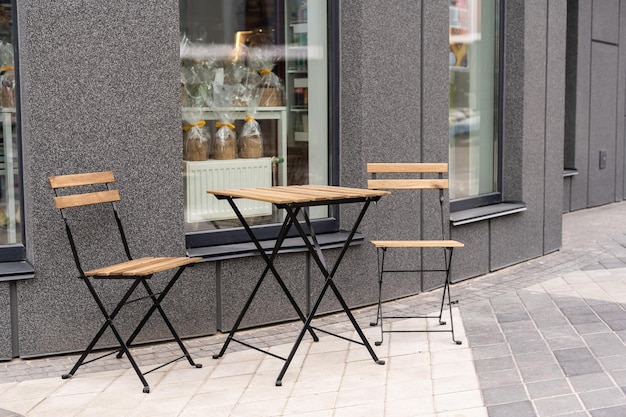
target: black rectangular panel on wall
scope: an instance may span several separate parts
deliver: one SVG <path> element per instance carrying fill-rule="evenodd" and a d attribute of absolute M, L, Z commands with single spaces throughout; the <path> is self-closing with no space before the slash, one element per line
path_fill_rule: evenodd
<path fill-rule="evenodd" d="M 609 203 L 614 201 L 615 191 L 615 164 L 617 103 L 618 71 L 618 47 L 604 43 L 592 42 L 592 50 L 589 137 L 589 182 L 588 203 L 590 207 Z"/>

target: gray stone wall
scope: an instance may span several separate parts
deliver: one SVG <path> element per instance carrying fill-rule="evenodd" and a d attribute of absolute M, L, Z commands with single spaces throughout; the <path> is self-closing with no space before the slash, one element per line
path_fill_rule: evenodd
<path fill-rule="evenodd" d="M 177 0 L 151 0 L 111 5 L 93 0 L 35 1 L 18 2 L 20 45 L 25 217 L 27 257 L 36 266 L 36 279 L 18 283 L 20 355 L 25 357 L 83 349 L 101 323 L 99 313 L 77 275 L 60 217 L 53 207 L 46 179 L 49 175 L 109 169 L 116 173 L 123 201 L 120 206 L 134 255 L 184 255 L 182 154 L 179 92 L 178 7 Z M 340 128 L 340 185 L 364 187 L 366 162 L 448 161 L 448 3 L 444 1 L 409 1 L 341 0 L 340 75 Z M 455 254 L 454 279 L 466 279 L 555 250 L 560 244 L 561 172 L 553 167 L 562 165 L 562 121 L 563 57 L 565 0 L 508 0 L 507 8 L 504 185 L 504 198 L 526 201 L 529 211 L 504 218 L 451 228 L 452 237 L 467 244 Z M 260 257 L 203 263 L 187 271 L 170 295 L 165 306 L 181 335 L 190 336 L 229 330 L 263 267 Z M 438 197 L 420 198 L 398 192 L 370 209 L 360 229 L 367 239 L 389 236 L 402 237 L 428 236 L 438 231 L 439 223 L 433 221 Z M 336 278 L 350 306 L 373 304 L 376 294 L 376 252 L 370 244 L 350 248 Z M 306 254 L 281 256 L 278 266 L 297 301 L 307 305 L 323 280 Z M 293 319 L 297 316 L 269 275 L 259 304 L 253 305 L 244 327 Z M 112 259 L 115 240 L 110 242 L 110 228 L 96 235 L 93 221 L 79 235 L 89 241 L 86 263 Z M 428 278 L 395 286 L 385 296 L 391 298 L 441 286 L 443 277 Z M 141 340 L 168 338 L 163 326 L 154 318 Z M 342 228 L 350 227 L 358 214 L 358 208 L 345 206 L 339 215 Z M 394 259 L 402 266 L 418 265 L 422 258 L 407 254 Z M 133 327 L 137 307 L 122 316 L 124 330 Z M 104 296 L 116 297 L 121 292 L 116 283 L 103 287 Z M 338 309 L 331 296 L 320 308 L 321 313 Z M 436 254 L 423 253 L 425 265 L 433 265 Z M 338 252 L 334 249 L 325 253 L 331 265 Z M 412 219 L 411 226 L 400 225 L 396 219 Z M 311 279 L 311 294 L 303 284 Z"/>
<path fill-rule="evenodd" d="M 100 314 L 83 283 L 76 279 L 77 274 L 59 213 L 54 208 L 46 178 L 51 175 L 111 170 L 115 173 L 122 198 L 121 211 L 134 257 L 153 255 L 184 255 L 182 159 L 179 88 L 178 2 L 174 0 L 106 3 L 90 0 L 60 2 L 38 1 L 18 2 L 23 147 L 24 151 L 24 192 L 27 257 L 36 267 L 36 279 L 18 283 L 20 355 L 27 356 L 80 349 L 87 344 L 101 323 Z M 189 271 L 167 300 L 172 319 L 183 334 L 204 334 L 214 329 L 213 292 L 208 264 Z M 96 224 L 91 223 L 81 230 L 80 237 L 89 240 L 84 251 L 86 266 L 115 258 L 112 252 L 118 242 L 109 232 L 96 232 Z M 105 298 L 119 297 L 122 282 L 101 285 Z M 164 336 L 164 326 L 156 323 L 145 331 L 144 339 L 157 339 Z M 132 308 L 123 322 L 131 328 L 137 308 Z M 155 287 L 160 288 L 164 280 L 155 277 Z"/>

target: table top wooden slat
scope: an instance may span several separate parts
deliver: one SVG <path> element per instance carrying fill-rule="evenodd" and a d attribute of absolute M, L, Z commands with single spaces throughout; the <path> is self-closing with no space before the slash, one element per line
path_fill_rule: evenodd
<path fill-rule="evenodd" d="M 332 200 L 379 197 L 390 193 L 387 191 L 333 186 L 315 185 L 296 185 L 294 186 L 284 186 L 236 189 L 214 190 L 209 190 L 206 192 L 218 196 L 240 198 L 244 198 L 276 204 L 283 204 L 306 203 L 319 201 Z"/>

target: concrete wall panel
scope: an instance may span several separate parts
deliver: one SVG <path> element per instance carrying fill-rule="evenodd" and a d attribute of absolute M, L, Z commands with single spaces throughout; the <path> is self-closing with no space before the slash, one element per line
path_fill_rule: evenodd
<path fill-rule="evenodd" d="M 615 156 L 616 142 L 617 105 L 618 65 L 618 47 L 611 45 L 596 42 L 592 43 L 592 74 L 590 104 L 590 124 L 589 169 L 589 206 L 596 206 L 609 203 L 614 201 L 616 162 Z M 603 169 L 600 165 L 600 151 L 606 155 L 606 164 Z"/>
<path fill-rule="evenodd" d="M 102 170 L 114 170 L 122 197 L 120 207 L 133 254 L 137 257 L 148 255 L 184 255 L 182 158 L 180 114 L 178 1 L 170 0 L 113 5 L 92 0 L 59 2 L 35 1 L 18 4 L 21 76 L 22 132 L 24 155 L 24 194 L 27 255 L 36 268 L 36 278 L 19 286 L 20 345 L 23 356 L 82 349 L 100 324 L 99 314 L 83 283 L 79 281 L 60 217 L 53 206 L 47 180 L 49 175 Z M 168 305 L 183 303 L 186 308 L 179 311 L 175 308 L 170 314 L 176 323 L 190 317 L 187 307 L 196 313 L 182 334 L 210 333 L 215 328 L 205 312 L 210 301 L 206 291 L 196 291 L 196 287 L 208 279 L 202 267 L 186 273 L 177 290 L 189 296 L 184 300 L 168 300 Z M 109 240 L 110 230 L 101 234 L 96 229 L 97 224 L 90 222 L 81 229 L 92 240 L 85 250 L 86 264 L 101 264 L 114 258 L 108 252 L 118 240 Z M 165 326 L 157 326 L 158 330 L 146 329 L 146 338 L 166 337 Z M 104 288 L 105 298 L 119 295 L 119 284 Z M 132 327 L 132 316 L 127 323 L 123 318 L 121 327 Z"/>
<path fill-rule="evenodd" d="M 618 43 L 620 28 L 619 29 L 620 15 L 620 0 L 594 0 L 588 3 L 593 3 L 592 39 L 595 40 L 607 43 L 616 44 Z"/>

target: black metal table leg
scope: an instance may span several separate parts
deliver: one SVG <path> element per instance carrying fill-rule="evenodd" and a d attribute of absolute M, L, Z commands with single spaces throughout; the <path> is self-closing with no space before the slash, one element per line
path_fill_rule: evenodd
<path fill-rule="evenodd" d="M 246 221 L 244 217 L 234 202 L 233 198 L 229 197 L 227 200 L 255 246 L 266 263 L 266 265 L 253 290 L 246 302 L 219 353 L 213 356 L 214 359 L 218 359 L 224 355 L 230 343 L 234 338 L 235 333 L 238 331 L 239 327 L 268 272 L 271 271 L 286 296 L 303 323 L 306 322 L 306 317 L 298 305 L 274 266 L 274 261 L 283 242 L 287 235 L 292 223 L 291 217 L 286 217 L 282 225 L 276 242 L 270 256 L 268 256 L 254 233 Z M 320 340 L 313 330 L 307 324 L 304 329 L 309 331 L 314 341 Z"/>
<path fill-rule="evenodd" d="M 357 219 L 354 224 L 349 234 L 331 271 L 329 273 L 309 219 L 305 212 L 305 221 L 312 235 L 313 245 L 309 240 L 305 231 L 296 219 L 297 211 L 291 206 L 280 207 L 285 209 L 288 217 L 292 218 L 292 222 L 305 242 L 309 252 L 315 261 L 325 278 L 325 282 L 312 309 L 309 313 L 304 326 L 300 332 L 276 380 L 276 386 L 281 386 L 283 378 L 302 340 L 307 328 L 309 327 L 328 289 L 330 287 L 340 303 L 343 310 L 349 318 L 353 326 L 361 339 L 360 343 L 366 347 L 375 363 L 382 365 L 386 362 L 379 359 L 368 341 L 335 284 L 333 281 L 334 276 L 365 214 L 370 203 L 370 200 L 366 200 Z"/>

